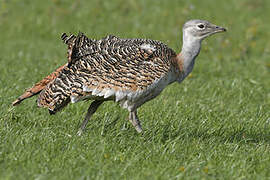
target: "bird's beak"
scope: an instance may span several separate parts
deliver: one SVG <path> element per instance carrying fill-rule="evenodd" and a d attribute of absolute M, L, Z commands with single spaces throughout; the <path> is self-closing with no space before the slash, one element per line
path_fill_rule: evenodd
<path fill-rule="evenodd" d="M 227 30 L 225 28 L 218 26 L 214 25 L 212 26 L 215 33 L 222 32 L 226 32 Z"/>
<path fill-rule="evenodd" d="M 225 28 L 212 24 L 209 26 L 208 27 L 208 31 L 204 34 L 206 35 L 202 37 L 204 38 L 214 34 L 221 32 L 226 32 L 227 30 Z"/>

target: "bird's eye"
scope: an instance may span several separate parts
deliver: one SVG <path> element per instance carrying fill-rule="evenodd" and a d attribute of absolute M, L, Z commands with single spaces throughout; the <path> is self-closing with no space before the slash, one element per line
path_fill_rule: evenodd
<path fill-rule="evenodd" d="M 203 24 L 199 24 L 198 26 L 201 30 L 202 29 L 205 27 Z"/>

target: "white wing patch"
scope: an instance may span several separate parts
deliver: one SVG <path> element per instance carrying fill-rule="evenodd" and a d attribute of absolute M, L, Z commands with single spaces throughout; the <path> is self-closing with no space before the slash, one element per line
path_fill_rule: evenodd
<path fill-rule="evenodd" d="M 108 89 L 99 90 L 98 88 L 92 89 L 85 85 L 83 85 L 83 92 L 91 93 L 92 96 L 104 96 L 105 99 L 115 95 L 116 94 L 115 90 L 111 89 L 106 88 Z"/>
<path fill-rule="evenodd" d="M 118 102 L 125 98 L 126 94 L 126 93 L 121 92 L 123 91 L 117 91 L 115 97 L 116 97 L 115 101 Z"/>
<path fill-rule="evenodd" d="M 152 61 L 144 61 L 143 64 L 147 64 L 151 66 L 159 66 L 156 64 Z"/>
<path fill-rule="evenodd" d="M 139 47 L 142 49 L 153 51 L 157 50 L 156 49 L 153 45 L 149 44 L 143 44 Z"/>
<path fill-rule="evenodd" d="M 78 96 L 71 95 L 70 99 L 71 97 L 71 103 L 75 103 L 81 100 L 78 98 Z"/>
<path fill-rule="evenodd" d="M 83 85 L 83 92 L 92 92 L 92 88 L 91 90 L 88 86 Z"/>
<path fill-rule="evenodd" d="M 114 95 L 115 93 L 115 91 L 113 90 L 108 89 L 105 93 L 104 96 L 105 99 Z"/>
<path fill-rule="evenodd" d="M 93 90 L 92 91 L 92 95 L 95 96 L 99 96 L 100 91 L 96 88 Z"/>

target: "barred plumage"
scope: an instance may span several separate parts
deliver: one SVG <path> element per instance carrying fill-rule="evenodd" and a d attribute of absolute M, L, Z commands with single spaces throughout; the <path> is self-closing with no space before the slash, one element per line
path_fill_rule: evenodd
<path fill-rule="evenodd" d="M 152 90 L 156 88 L 153 84 L 157 84 L 160 79 L 175 69 L 174 68 L 172 59 L 176 57 L 176 53 L 166 45 L 158 41 L 142 39 L 121 39 L 115 36 L 110 35 L 100 40 L 91 40 L 81 33 L 77 37 L 74 35 L 67 36 L 66 34 L 61 35 L 63 40 L 69 47 L 68 57 L 69 61 L 68 66 L 61 71 L 58 77 L 41 92 L 38 99 L 38 106 L 48 107 L 51 112 L 55 112 L 60 109 L 70 101 L 76 102 L 82 99 L 110 99 L 115 100 L 120 103 L 123 107 L 133 110 L 141 105 L 145 101 L 137 101 L 144 95 L 147 101 L 150 97 L 144 92 L 152 93 L 149 88 Z"/>
<path fill-rule="evenodd" d="M 23 100 L 36 94 L 39 94 L 37 103 L 39 107 L 47 107 L 52 115 L 64 107 L 70 102 L 74 103 L 81 100 L 94 100 L 89 108 L 84 121 L 81 126 L 80 134 L 85 127 L 91 116 L 104 101 L 113 100 L 117 102 L 124 108 L 130 112 L 129 119 L 138 132 L 142 131 L 139 120 L 137 116 L 137 108 L 146 102 L 157 96 L 167 85 L 176 81 L 181 82 L 191 71 L 194 65 L 194 61 L 200 50 L 200 43 L 202 39 L 214 33 L 223 31 L 226 29 L 215 26 L 207 21 L 195 20 L 191 20 L 186 23 L 183 28 L 184 33 L 183 35 L 184 39 L 182 53 L 176 54 L 171 48 L 159 41 L 147 39 L 122 39 L 112 35 L 107 36 L 99 40 L 88 39 L 84 34 L 80 33 L 76 36 L 72 34 L 69 36 L 64 33 L 61 37 L 63 41 L 68 47 L 68 63 L 62 66 L 50 75 L 28 90 L 12 104 L 17 105 Z M 209 28 L 202 33 L 198 29 L 198 24 Z M 200 35 L 193 34 L 194 32 Z"/>
<path fill-rule="evenodd" d="M 52 73 L 43 79 L 39 82 L 35 84 L 32 88 L 27 89 L 24 94 L 17 98 L 12 104 L 14 106 L 20 104 L 23 100 L 31 97 L 35 95 L 40 93 L 47 85 L 57 77 L 62 69 L 68 65 L 66 64 L 62 66 L 61 66 L 58 68 Z"/>

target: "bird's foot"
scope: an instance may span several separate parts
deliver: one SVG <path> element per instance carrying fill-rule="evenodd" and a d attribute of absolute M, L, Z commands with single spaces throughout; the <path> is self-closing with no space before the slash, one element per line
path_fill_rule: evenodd
<path fill-rule="evenodd" d="M 129 120 L 139 134 L 140 133 L 143 131 L 141 127 L 140 123 L 138 119 L 132 119 L 134 120 Z"/>
<path fill-rule="evenodd" d="M 83 134 L 83 130 L 80 128 L 77 133 L 77 136 L 81 136 Z"/>
<path fill-rule="evenodd" d="M 136 125 L 138 126 L 135 126 L 135 128 L 138 133 L 142 133 L 143 131 L 140 125 Z"/>

